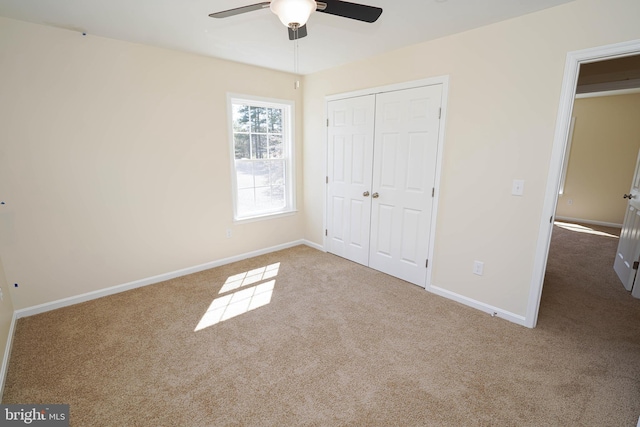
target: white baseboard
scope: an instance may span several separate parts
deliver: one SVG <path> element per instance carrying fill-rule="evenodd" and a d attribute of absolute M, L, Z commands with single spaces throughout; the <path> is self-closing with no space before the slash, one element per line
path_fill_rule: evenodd
<path fill-rule="evenodd" d="M 567 217 L 557 216 L 553 219 L 560 221 L 564 221 L 574 223 L 580 223 L 584 224 L 604 226 L 616 228 L 622 228 L 622 224 L 599 221 Z"/>
<path fill-rule="evenodd" d="M 64 307 L 111 295 L 183 276 L 199 272 L 216 267 L 250 258 L 303 244 L 318 249 L 318 245 L 303 239 L 291 242 L 214 261 L 146 278 L 119 285 L 66 298 L 14 311 L 14 318 L 19 318 L 31 316 Z"/>
<path fill-rule="evenodd" d="M 493 316 L 505 319 L 519 325 L 531 328 L 527 323 L 525 317 L 520 315 L 515 314 L 481 302 L 472 299 L 436 286 L 432 285 L 426 287 L 426 290 L 430 292 L 465 305 L 487 313 Z"/>
<path fill-rule="evenodd" d="M 302 241 L 305 245 L 323 252 L 326 252 L 325 248 L 321 245 L 304 239 L 303 241 Z"/>
<path fill-rule="evenodd" d="M 17 317 L 16 313 L 14 311 L 12 318 L 5 348 L 4 356 L 0 370 L 0 399 L 3 395 L 5 382 L 12 345 Z"/>

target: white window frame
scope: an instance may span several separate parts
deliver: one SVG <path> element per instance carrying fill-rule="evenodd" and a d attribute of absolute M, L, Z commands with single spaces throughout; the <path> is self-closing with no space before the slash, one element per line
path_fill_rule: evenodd
<path fill-rule="evenodd" d="M 295 128 L 294 124 L 295 110 L 295 105 L 294 101 L 228 93 L 227 95 L 228 127 L 233 207 L 233 216 L 234 222 L 242 222 L 273 218 L 279 216 L 290 215 L 296 211 L 295 164 Z M 285 205 L 282 209 L 261 211 L 248 215 L 238 215 L 238 192 L 233 121 L 233 104 L 239 103 L 262 107 L 275 107 L 283 109 L 283 148 L 285 160 Z"/>

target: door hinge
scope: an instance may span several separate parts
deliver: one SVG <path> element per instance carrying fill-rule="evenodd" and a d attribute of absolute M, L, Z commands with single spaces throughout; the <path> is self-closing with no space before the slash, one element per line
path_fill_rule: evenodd
<path fill-rule="evenodd" d="M 329 120 L 327 117 L 326 122 L 326 126 L 329 127 Z"/>
<path fill-rule="evenodd" d="M 329 179 L 327 175 L 326 177 L 326 184 L 330 183 L 329 182 Z"/>
<path fill-rule="evenodd" d="M 439 114 L 438 119 L 441 119 L 442 108 L 440 106 L 439 110 Z"/>
<path fill-rule="evenodd" d="M 329 230 L 325 229 L 325 236 L 328 236 L 328 231 Z"/>
<path fill-rule="evenodd" d="M 427 259 L 425 264 L 425 268 L 428 268 L 428 261 L 430 260 Z"/>
<path fill-rule="evenodd" d="M 435 193 L 435 188 L 432 188 L 432 199 L 434 197 Z"/>
<path fill-rule="evenodd" d="M 640 263 L 639 261 L 635 261 L 633 264 L 633 268 L 634 270 L 638 270 Z"/>

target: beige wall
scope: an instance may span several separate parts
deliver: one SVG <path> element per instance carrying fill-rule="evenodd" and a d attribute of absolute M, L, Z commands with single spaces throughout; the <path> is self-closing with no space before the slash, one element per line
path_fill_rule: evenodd
<path fill-rule="evenodd" d="M 323 243 L 323 204 L 324 171 L 323 157 L 325 150 L 323 121 L 326 96 L 371 87 L 444 75 L 451 76 L 435 247 L 432 284 L 462 296 L 525 317 L 533 271 L 534 256 L 540 223 L 564 68 L 567 52 L 640 38 L 640 3 L 636 0 L 577 0 L 568 4 L 426 43 L 422 43 L 373 58 L 305 77 L 304 99 L 305 119 L 305 206 L 307 214 L 305 238 L 318 243 Z M 525 179 L 524 197 L 515 197 L 510 194 L 513 179 Z M 473 260 L 485 261 L 484 276 L 473 276 L 472 269 Z"/>
<path fill-rule="evenodd" d="M 579 99 L 575 101 L 573 113 L 575 124 L 563 196 L 559 197 L 556 216 L 618 224 L 623 222 L 627 204 L 622 195 L 629 192 L 640 145 L 640 94 Z"/>
<path fill-rule="evenodd" d="M 303 222 L 302 212 L 284 218 L 233 225 L 226 101 L 227 91 L 296 101 L 297 136 L 302 135 L 302 93 L 293 89 L 293 75 L 184 53 L 79 34 L 75 32 L 0 18 L 0 196 L 7 202 L 0 220 L 0 251 L 8 281 L 20 285 L 11 291 L 16 310 L 301 239 Z M 231 240 L 224 237 L 227 227 L 234 231 Z M 302 185 L 298 186 L 298 200 L 302 206 Z M 296 149 L 301 164 L 301 145 Z M 303 170 L 298 166 L 298 182 Z"/>

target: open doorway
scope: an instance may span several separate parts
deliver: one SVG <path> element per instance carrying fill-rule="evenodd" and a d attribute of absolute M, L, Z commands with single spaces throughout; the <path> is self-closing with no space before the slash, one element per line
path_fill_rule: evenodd
<path fill-rule="evenodd" d="M 638 263 L 640 236 L 640 159 L 638 155 L 640 145 L 640 54 L 584 64 L 580 67 L 569 135 L 563 167 L 541 303 L 545 314 L 573 286 L 572 299 L 582 298 L 591 305 L 602 306 L 605 299 L 609 301 L 628 298 L 622 287 L 631 292 L 634 287 Z M 565 310 L 575 305 L 565 301 Z M 631 294 L 636 297 L 637 290 Z"/>
<path fill-rule="evenodd" d="M 624 220 L 627 203 L 623 196 L 629 189 L 633 176 L 640 143 L 640 55 L 636 55 L 584 64 L 580 67 L 570 129 L 555 215 L 556 220 L 616 227 L 621 227 Z"/>
<path fill-rule="evenodd" d="M 567 150 L 573 115 L 575 98 L 578 91 L 580 70 L 587 70 L 583 75 L 583 82 L 580 92 L 603 92 L 607 83 L 607 90 L 627 90 L 631 88 L 620 86 L 632 84 L 635 79 L 627 77 L 620 79 L 616 71 L 603 72 L 602 69 L 617 64 L 605 62 L 620 60 L 640 55 L 640 40 L 603 47 L 568 53 L 559 110 L 548 181 L 540 229 L 528 308 L 526 318 L 526 326 L 535 327 L 540 306 L 543 284 L 549 253 L 554 219 L 559 200 L 559 192 L 563 176 L 565 160 L 570 154 Z M 612 87 L 612 80 L 618 80 L 617 87 Z M 625 62 L 634 62 L 630 58 L 617 63 Z M 608 81 L 597 81 L 603 77 Z M 589 77 L 585 83 L 585 77 Z"/>

